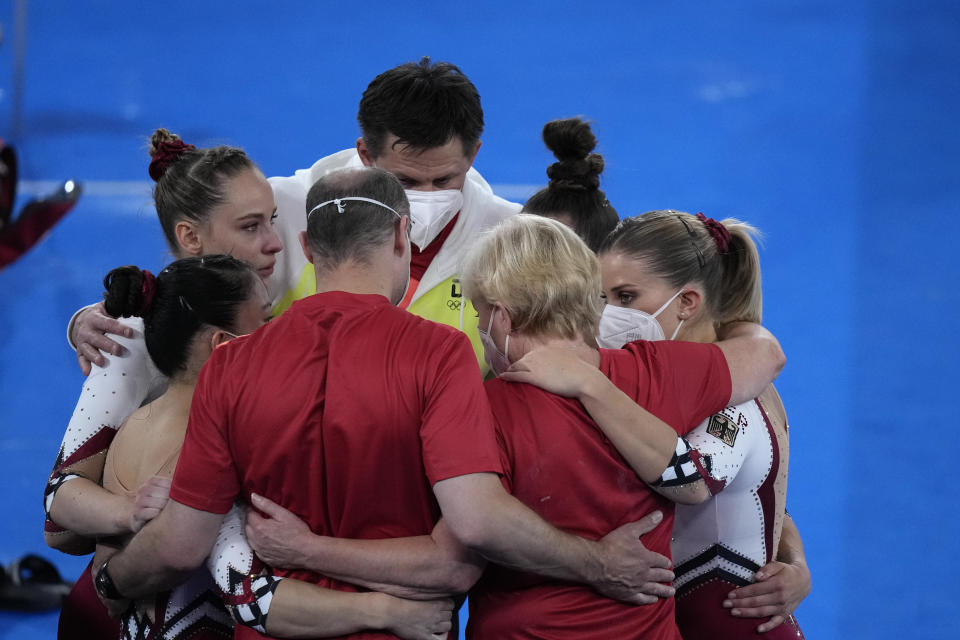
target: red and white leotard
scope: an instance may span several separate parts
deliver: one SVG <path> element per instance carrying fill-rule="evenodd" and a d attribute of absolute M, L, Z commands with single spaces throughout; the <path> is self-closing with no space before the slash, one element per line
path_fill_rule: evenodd
<path fill-rule="evenodd" d="M 758 398 L 739 405 L 728 407 L 709 418 L 686 436 L 690 446 L 698 450 L 709 475 L 706 480 L 713 497 L 698 505 L 677 505 L 671 547 L 674 561 L 677 619 L 684 640 L 755 637 L 759 620 L 733 617 L 721 604 L 731 589 L 754 582 L 754 573 L 776 556 L 784 512 L 788 460 L 787 427 L 777 419 L 772 420 Z M 769 640 L 803 637 L 791 616 L 790 621 L 763 635 Z"/>

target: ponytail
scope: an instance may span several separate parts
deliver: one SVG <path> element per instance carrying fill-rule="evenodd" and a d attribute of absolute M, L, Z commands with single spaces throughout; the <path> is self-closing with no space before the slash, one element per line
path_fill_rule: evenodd
<path fill-rule="evenodd" d="M 720 255 L 722 270 L 719 293 L 716 297 L 715 324 L 720 325 L 738 321 L 746 321 L 758 323 L 762 322 L 762 299 L 761 272 L 757 247 L 755 240 L 760 238 L 760 233 L 752 226 L 731 217 L 720 222 L 729 233 L 729 243 L 727 252 Z"/>

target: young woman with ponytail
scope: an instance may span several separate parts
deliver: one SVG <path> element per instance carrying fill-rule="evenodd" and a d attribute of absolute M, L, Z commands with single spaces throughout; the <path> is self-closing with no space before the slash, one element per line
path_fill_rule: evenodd
<path fill-rule="evenodd" d="M 672 548 L 674 562 L 678 625 L 685 640 L 754 637 L 758 627 L 769 638 L 803 638 L 791 612 L 809 592 L 810 580 L 798 532 L 785 509 L 789 449 L 787 419 L 779 396 L 771 384 L 758 398 L 717 412 L 685 437 L 710 465 L 706 483 L 712 497 L 698 505 L 677 505 Z M 720 220 L 664 209 L 622 221 L 600 247 L 603 288 L 607 304 L 600 323 L 600 341 L 614 348 L 620 341 L 664 338 L 697 342 L 716 342 L 734 322 L 762 322 L 761 271 L 753 227 L 734 219 Z M 752 617 L 771 617 L 760 626 Z"/>

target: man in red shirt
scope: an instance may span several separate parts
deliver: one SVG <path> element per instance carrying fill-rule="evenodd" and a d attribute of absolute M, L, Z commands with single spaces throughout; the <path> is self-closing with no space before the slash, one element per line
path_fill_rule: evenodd
<path fill-rule="evenodd" d="M 167 506 L 124 550 L 99 567 L 96 581 L 102 597 L 139 597 L 169 587 L 202 563 L 209 553 L 224 515 L 236 499 L 257 493 L 287 507 L 321 535 L 367 539 L 427 536 L 441 515 L 454 537 L 492 561 L 557 578 L 585 583 L 605 594 L 629 602 L 647 602 L 650 594 L 669 595 L 670 589 L 649 584 L 670 579 L 665 557 L 647 552 L 638 539 L 645 526 L 630 524 L 595 542 L 557 531 L 504 491 L 491 416 L 469 340 L 456 329 L 427 321 L 394 307 L 403 297 L 409 278 L 410 251 L 408 205 L 401 184 L 385 170 L 358 169 L 336 172 L 318 180 L 307 198 L 308 223 L 300 244 L 316 271 L 318 293 L 295 303 L 288 312 L 251 335 L 238 338 L 216 350 L 199 375 L 189 426 Z M 355 590 L 351 585 L 306 570 L 280 573 L 339 591 Z M 467 560 L 449 565 L 464 574 L 459 583 L 467 585 L 477 578 L 477 568 Z M 273 627 L 267 619 L 267 632 L 282 634 L 290 629 Z M 237 638 L 255 632 L 238 626 Z"/>

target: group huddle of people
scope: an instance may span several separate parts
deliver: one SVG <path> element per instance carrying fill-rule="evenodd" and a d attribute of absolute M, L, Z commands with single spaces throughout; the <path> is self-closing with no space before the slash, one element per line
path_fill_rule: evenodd
<path fill-rule="evenodd" d="M 549 184 L 521 206 L 498 197 L 474 168 L 484 119 L 477 89 L 455 65 L 424 60 L 387 70 L 371 82 L 360 100 L 357 144 L 288 177 L 267 179 L 241 148 L 196 148 L 162 128 L 151 139 L 149 170 L 159 222 L 175 260 L 157 273 L 130 265 L 106 275 L 104 300 L 76 313 L 67 333 L 87 377 L 45 491 L 47 543 L 70 554 L 95 554 L 61 610 L 60 638 L 387 637 L 438 639 L 457 636 L 458 610 L 468 595 L 467 638 L 608 638 L 612 639 L 803 638 L 791 613 L 811 589 L 802 543 L 785 506 L 789 450 L 786 414 L 772 383 L 786 361 L 777 341 L 762 325 L 761 276 L 754 229 L 746 223 L 663 209 L 622 220 L 598 186 L 603 163 L 588 123 L 576 118 L 549 122 L 542 136 L 558 160 L 547 169 Z"/>

